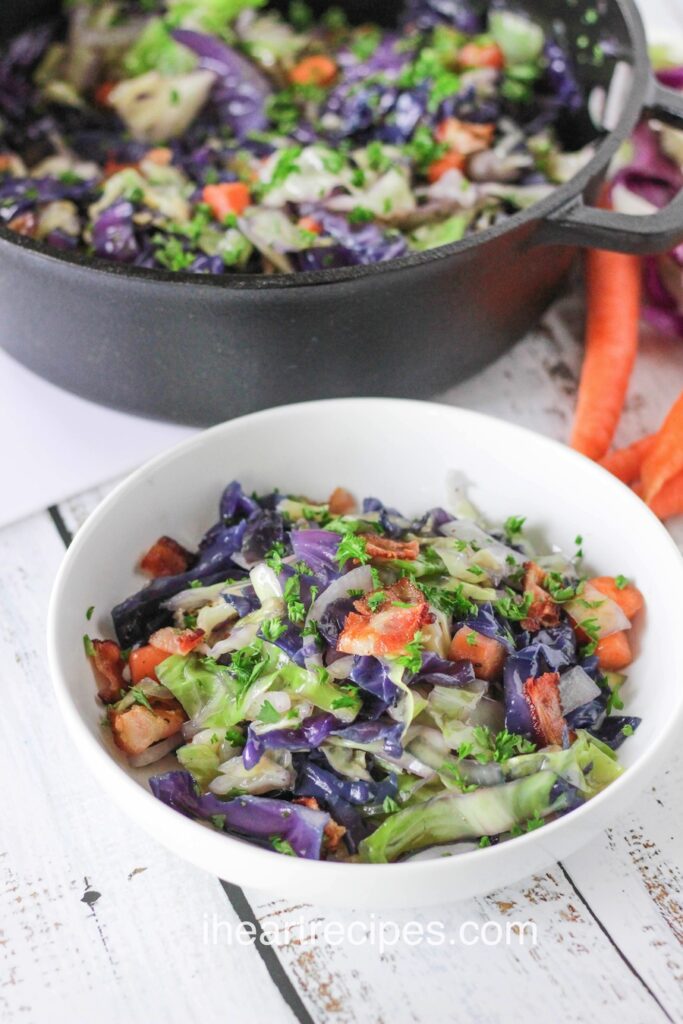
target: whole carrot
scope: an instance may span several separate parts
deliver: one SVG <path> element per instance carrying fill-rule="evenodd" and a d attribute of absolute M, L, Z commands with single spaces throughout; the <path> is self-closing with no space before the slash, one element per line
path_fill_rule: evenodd
<path fill-rule="evenodd" d="M 644 437 L 628 446 L 610 452 L 600 460 L 600 465 L 626 484 L 630 484 L 639 479 L 643 462 L 652 449 L 656 438 L 655 433 Z"/>
<path fill-rule="evenodd" d="M 669 481 L 678 476 L 683 470 L 683 391 L 674 403 L 657 435 L 653 448 L 643 462 L 642 471 L 643 496 L 649 504 Z"/>
<path fill-rule="evenodd" d="M 571 444 L 575 449 L 596 460 L 603 458 L 609 450 L 623 407 L 637 350 L 641 287 L 641 265 L 638 257 L 592 249 L 586 258 L 587 304 L 586 351 L 581 375 Z"/>
<path fill-rule="evenodd" d="M 668 480 L 654 495 L 648 503 L 652 511 L 662 520 L 683 514 L 683 470 L 675 476 Z M 642 495 L 642 486 L 635 489 Z"/>

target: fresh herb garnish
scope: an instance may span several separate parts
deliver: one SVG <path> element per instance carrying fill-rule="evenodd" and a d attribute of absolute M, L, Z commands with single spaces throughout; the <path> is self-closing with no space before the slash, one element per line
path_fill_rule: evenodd
<path fill-rule="evenodd" d="M 270 841 L 273 849 L 282 854 L 290 856 L 296 856 L 294 849 L 288 841 L 276 836 L 271 836 Z"/>
<path fill-rule="evenodd" d="M 406 646 L 406 653 L 397 658 L 397 663 L 406 668 L 413 673 L 419 672 L 422 666 L 422 656 L 423 636 L 421 632 L 417 631 L 412 639 Z"/>
<path fill-rule="evenodd" d="M 287 628 L 280 618 L 275 618 L 264 621 L 261 627 L 261 631 L 265 639 L 271 643 L 276 641 L 285 632 Z"/>
<path fill-rule="evenodd" d="M 258 720 L 266 724 L 273 724 L 280 721 L 280 714 L 269 700 L 265 700 L 261 706 L 257 716 Z"/>

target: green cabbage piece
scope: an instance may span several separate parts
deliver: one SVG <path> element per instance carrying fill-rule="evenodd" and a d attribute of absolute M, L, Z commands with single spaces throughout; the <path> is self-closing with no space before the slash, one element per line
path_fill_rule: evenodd
<path fill-rule="evenodd" d="M 559 777 L 553 771 L 541 771 L 527 777 L 505 784 L 482 788 L 466 794 L 450 791 L 410 806 L 387 817 L 381 826 L 359 845 L 360 860 L 367 863 L 384 863 L 393 862 L 403 855 L 434 845 L 472 839 L 508 832 L 532 819 L 543 817 L 565 808 L 568 800 L 564 793 L 553 799 L 552 790 Z"/>
<path fill-rule="evenodd" d="M 153 70 L 163 75 L 173 75 L 186 73 L 196 68 L 197 58 L 193 52 L 173 39 L 167 26 L 161 18 L 153 18 L 148 23 L 134 43 L 123 57 L 123 68 L 129 76 L 136 77 Z"/>

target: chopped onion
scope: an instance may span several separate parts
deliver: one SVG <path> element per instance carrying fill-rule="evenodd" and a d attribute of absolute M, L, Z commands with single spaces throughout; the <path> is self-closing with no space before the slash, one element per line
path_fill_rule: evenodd
<path fill-rule="evenodd" d="M 183 743 L 183 737 L 180 732 L 154 744 L 139 754 L 129 756 L 128 759 L 131 766 L 137 768 L 144 767 L 160 760 L 178 747 Z"/>
<path fill-rule="evenodd" d="M 587 704 L 600 695 L 601 690 L 581 666 L 576 665 L 560 677 L 559 687 L 560 699 L 563 713 L 567 715 L 577 708 Z"/>
<path fill-rule="evenodd" d="M 339 599 L 348 597 L 349 591 L 362 590 L 366 593 L 370 592 L 373 588 L 372 574 L 369 566 L 365 565 L 354 569 L 335 580 L 317 597 L 309 610 L 306 620 L 306 626 L 311 622 L 318 622 L 330 604 Z"/>
<path fill-rule="evenodd" d="M 600 639 L 620 631 L 631 629 L 631 624 L 628 618 L 618 604 L 591 584 L 587 582 L 580 596 L 566 603 L 565 608 L 574 621 L 580 626 L 588 622 L 595 623 L 595 634 Z"/>

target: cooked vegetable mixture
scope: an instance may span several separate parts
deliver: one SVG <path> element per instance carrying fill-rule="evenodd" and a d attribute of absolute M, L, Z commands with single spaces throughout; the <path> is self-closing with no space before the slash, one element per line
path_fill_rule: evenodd
<path fill-rule="evenodd" d="M 330 6 L 319 21 L 302 0 L 292 1 L 286 17 L 255 0 L 77 0 L 66 5 L 64 19 L 34 28 L 14 40 L 0 57 L 0 221 L 15 232 L 58 248 L 140 267 L 213 274 L 294 272 L 373 263 L 452 243 L 536 202 L 572 176 L 591 155 L 591 147 L 565 153 L 554 129 L 558 118 L 586 105 L 563 45 L 522 14 L 496 7 L 484 18 L 465 0 L 412 0 L 400 5 L 397 28 L 348 24 L 342 10 Z"/>
<path fill-rule="evenodd" d="M 500 529 L 487 528 L 463 494 L 453 514 L 436 507 L 413 521 L 371 497 L 358 509 L 350 493 L 338 488 L 323 505 L 278 493 L 249 497 L 235 481 L 222 494 L 219 519 L 192 553 L 168 536 L 160 537 L 139 563 L 152 582 L 112 610 L 117 641 L 83 638 L 114 741 L 136 767 L 155 763 L 175 751 L 179 766 L 149 779 L 153 794 L 170 806 L 213 827 L 291 856 L 385 863 L 436 845 L 450 844 L 453 853 L 492 845 L 535 828 L 589 800 L 622 772 L 614 751 L 640 722 L 613 714 L 631 657 L 630 626 L 644 605 L 642 595 L 625 576 L 589 578 L 582 570 L 581 537 L 573 556 L 536 553 L 524 533 L 524 518 L 511 516 Z"/>

